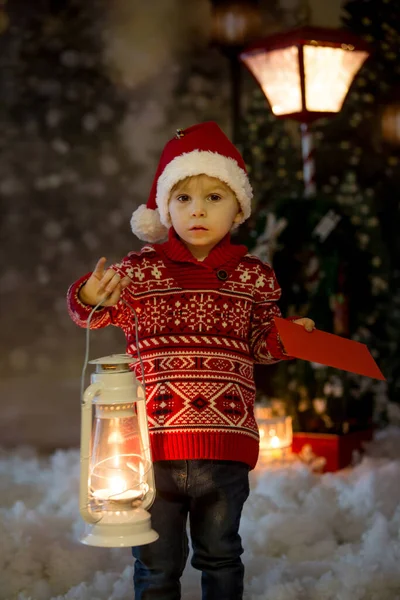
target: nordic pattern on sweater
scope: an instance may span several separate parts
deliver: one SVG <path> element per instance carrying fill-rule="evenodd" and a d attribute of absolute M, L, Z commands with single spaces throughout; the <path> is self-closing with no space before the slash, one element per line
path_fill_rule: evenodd
<path fill-rule="evenodd" d="M 222 243 L 228 279 L 220 282 L 214 269 L 182 253 L 180 243 L 171 239 L 165 245 L 146 246 L 139 252 L 132 252 L 113 268 L 133 281 L 123 292 L 123 298 L 135 309 L 138 319 L 139 350 L 143 361 L 146 386 L 146 399 L 153 460 L 194 459 L 204 458 L 243 461 L 254 467 L 257 461 L 259 438 L 254 414 L 255 386 L 253 376 L 253 363 L 271 363 L 287 358 L 273 321 L 273 316 L 281 316 L 277 303 L 281 294 L 273 270 L 254 256 L 230 253 L 230 248 L 238 248 L 227 242 Z M 129 307 L 120 302 L 115 306 L 98 310 L 92 317 L 91 328 L 95 329 L 112 324 L 121 328 L 125 333 L 128 353 L 137 358 L 134 318 Z M 70 315 L 77 325 L 85 327 L 92 307 L 82 304 L 78 297 L 79 290 L 88 278 L 88 274 L 70 287 L 68 298 Z M 140 363 L 135 363 L 136 376 L 141 379 Z"/>

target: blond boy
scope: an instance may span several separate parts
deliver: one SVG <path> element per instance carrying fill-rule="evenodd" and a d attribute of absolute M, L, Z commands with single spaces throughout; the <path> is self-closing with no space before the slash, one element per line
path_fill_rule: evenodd
<path fill-rule="evenodd" d="M 192 565 L 202 572 L 202 600 L 242 600 L 244 568 L 240 557 L 243 551 L 239 531 L 242 508 L 249 493 L 248 471 L 257 463 L 259 436 L 253 411 L 255 394 L 253 363 L 271 363 L 288 358 L 274 323 L 274 316 L 281 316 L 277 303 L 281 294 L 272 267 L 249 254 L 245 247 L 231 244 L 230 232 L 250 216 L 252 191 L 241 155 L 215 123 L 209 122 L 178 131 L 164 148 L 147 205 L 139 207 L 131 218 L 132 231 L 141 239 L 151 243 L 138 252 L 131 252 L 118 264 L 106 269 L 106 258 L 100 258 L 93 272 L 80 279 L 69 288 L 68 303 L 71 318 L 84 328 L 93 306 L 107 297 L 92 318 L 91 327 L 119 326 L 126 334 L 127 352 L 137 357 L 134 321 L 131 311 L 121 300 L 121 296 L 135 309 L 138 319 L 139 349 L 145 369 L 147 408 L 157 493 L 151 511 L 153 528 L 159 533 L 159 540 L 149 545 L 133 548 L 135 563 L 134 583 L 136 600 L 178 600 L 181 596 L 180 580 L 188 555 L 187 525 L 188 521 L 193 552 Z M 295 320 L 309 331 L 315 327 L 312 319 Z"/>

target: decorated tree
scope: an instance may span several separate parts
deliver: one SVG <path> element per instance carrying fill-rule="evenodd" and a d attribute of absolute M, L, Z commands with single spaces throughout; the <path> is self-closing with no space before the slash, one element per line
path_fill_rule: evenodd
<path fill-rule="evenodd" d="M 390 402 L 400 400 L 398 346 L 399 333 L 396 318 L 400 313 L 399 274 L 393 266 L 399 263 L 399 245 L 393 229 L 398 210 L 399 182 L 395 167 L 398 163 L 398 152 L 383 143 L 380 129 L 381 107 L 398 83 L 399 69 L 394 66 L 394 55 L 399 46 L 400 21 L 391 2 L 353 0 L 345 5 L 344 24 L 369 42 L 375 50 L 354 82 L 341 113 L 331 119 L 321 119 L 313 125 L 316 148 L 317 195 L 307 198 L 303 196 L 300 143 L 295 124 L 279 121 L 273 116 L 261 90 L 255 89 L 245 119 L 242 135 L 242 148 L 254 185 L 257 204 L 253 219 L 240 237 L 254 253 L 272 262 L 283 290 L 281 308 L 285 314 L 308 315 L 315 320 L 319 328 L 366 343 L 388 377 L 388 384 L 300 361 L 279 364 L 272 369 L 258 368 L 257 375 L 260 396 L 267 395 L 279 412 L 284 404 L 293 415 L 298 430 L 343 432 L 369 426 L 372 421 L 386 421 L 388 390 Z"/>
<path fill-rule="evenodd" d="M 400 262 L 400 241 L 398 237 L 400 177 L 399 173 L 400 151 L 399 146 L 384 143 L 375 137 L 374 151 L 371 155 L 370 165 L 375 166 L 376 195 L 378 202 L 378 211 L 389 258 L 389 270 L 387 280 L 389 300 L 386 315 L 386 335 L 389 345 L 389 351 L 385 362 L 389 391 L 389 412 L 399 415 L 398 405 L 400 404 L 400 355 L 399 351 L 400 329 L 400 272 L 398 266 Z M 366 40 L 373 46 L 374 52 L 373 63 L 375 67 L 375 77 L 367 87 L 366 92 L 374 97 L 378 110 L 373 111 L 375 116 L 381 106 L 399 101 L 400 69 L 398 58 L 400 46 L 400 14 L 397 3 L 389 0 L 349 0 L 345 5 L 344 24 Z M 380 94 L 373 94 L 377 86 L 380 90 Z"/>

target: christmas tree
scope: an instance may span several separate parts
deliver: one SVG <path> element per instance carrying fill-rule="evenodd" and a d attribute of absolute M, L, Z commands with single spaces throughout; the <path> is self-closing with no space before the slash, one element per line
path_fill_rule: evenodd
<path fill-rule="evenodd" d="M 389 345 L 385 363 L 388 382 L 389 410 L 398 421 L 400 398 L 400 355 L 399 351 L 400 329 L 400 272 L 398 266 L 400 262 L 400 242 L 396 225 L 399 221 L 399 206 L 400 178 L 398 166 L 400 161 L 400 147 L 382 142 L 375 134 L 373 147 L 370 156 L 369 166 L 373 168 L 377 201 L 377 208 L 389 259 L 389 265 L 386 282 L 388 287 L 388 302 L 386 314 L 386 336 Z M 400 15 L 398 3 L 391 0 L 351 0 L 345 4 L 344 24 L 372 45 L 374 52 L 372 59 L 374 70 L 370 79 L 367 83 L 365 92 L 370 103 L 373 97 L 378 110 L 372 111 L 376 116 L 382 106 L 399 103 L 400 66 L 398 59 L 400 44 Z"/>
<path fill-rule="evenodd" d="M 272 262 L 283 291 L 281 306 L 284 315 L 307 315 L 315 320 L 319 328 L 366 343 L 388 378 L 388 384 L 300 361 L 282 363 L 273 368 L 258 368 L 256 375 L 260 396 L 267 396 L 279 412 L 283 402 L 294 417 L 297 429 L 309 431 L 326 431 L 338 433 L 368 427 L 372 421 L 386 422 L 388 395 L 391 402 L 400 400 L 400 374 L 398 318 L 400 312 L 399 273 L 393 266 L 400 263 L 398 236 L 393 236 L 393 224 L 398 212 L 399 180 L 394 168 L 398 162 L 398 152 L 382 142 L 380 130 L 381 104 L 386 102 L 398 82 L 400 68 L 393 63 L 399 47 L 400 20 L 391 2 L 353 0 L 344 5 L 344 25 L 367 40 L 374 51 L 354 81 L 341 113 L 331 119 L 321 119 L 312 126 L 316 149 L 317 195 L 309 198 L 303 197 L 300 142 L 295 125 L 277 120 L 273 115 L 260 89 L 255 90 L 246 115 L 242 135 L 242 149 L 255 188 L 256 206 L 253 219 L 239 237 L 254 253 Z"/>

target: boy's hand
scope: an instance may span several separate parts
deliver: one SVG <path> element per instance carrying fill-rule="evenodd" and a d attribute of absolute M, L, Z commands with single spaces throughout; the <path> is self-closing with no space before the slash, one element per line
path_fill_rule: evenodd
<path fill-rule="evenodd" d="M 106 258 L 102 257 L 98 261 L 92 274 L 84 286 L 79 290 L 79 299 L 85 304 L 96 306 L 103 298 L 107 298 L 101 304 L 101 306 L 113 306 L 119 301 L 122 290 L 130 283 L 130 277 L 122 277 L 112 269 L 105 269 Z"/>
<path fill-rule="evenodd" d="M 312 332 L 315 328 L 315 323 L 312 319 L 306 318 L 302 318 L 292 321 L 297 324 L 301 325 L 307 330 L 305 331 Z"/>

